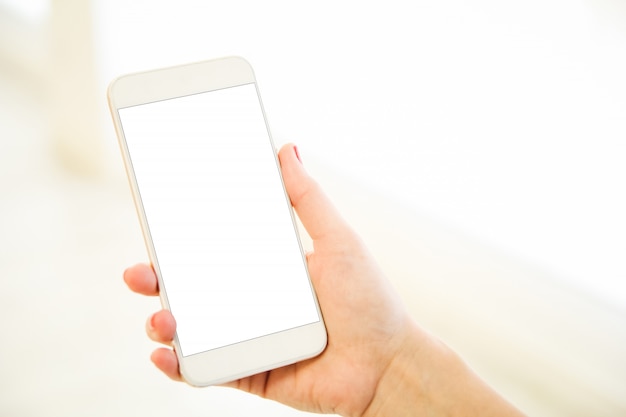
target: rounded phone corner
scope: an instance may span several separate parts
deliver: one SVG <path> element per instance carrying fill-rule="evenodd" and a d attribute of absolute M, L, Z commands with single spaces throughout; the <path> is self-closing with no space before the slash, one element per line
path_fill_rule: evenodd
<path fill-rule="evenodd" d="M 250 62 L 245 58 L 239 55 L 233 55 L 229 56 L 222 59 L 237 60 L 241 62 L 241 63 L 246 65 L 252 68 L 252 66 Z"/>
<path fill-rule="evenodd" d="M 187 367 L 184 360 L 179 359 L 179 371 L 183 381 L 190 386 L 196 388 L 201 388 L 206 387 L 212 385 L 210 381 L 207 381 L 201 378 L 197 375 L 195 375 L 190 370 L 195 368 L 191 367 Z"/>

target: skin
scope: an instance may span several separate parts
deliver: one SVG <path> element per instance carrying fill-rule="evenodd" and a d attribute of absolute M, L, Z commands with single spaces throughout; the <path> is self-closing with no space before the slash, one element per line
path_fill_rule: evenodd
<path fill-rule="evenodd" d="M 427 415 L 431 416 L 478 415 L 518 416 L 523 415 L 478 378 L 453 351 L 418 326 L 407 313 L 398 297 L 360 239 L 342 218 L 316 182 L 306 173 L 294 144 L 284 145 L 278 154 L 286 189 L 294 208 L 313 241 L 313 251 L 307 255 L 309 271 L 320 303 L 328 333 L 328 344 L 324 352 L 315 358 L 232 382 L 227 385 L 309 412 L 334 413 L 346 416 L 384 416 Z M 147 335 L 153 340 L 168 346 L 155 350 L 150 357 L 155 365 L 173 380 L 182 381 L 176 356 L 171 347 L 177 324 L 169 311 L 162 310 L 149 317 L 146 326 Z M 149 296 L 158 296 L 158 282 L 150 265 L 138 264 L 124 271 L 124 280 L 132 291 Z"/>

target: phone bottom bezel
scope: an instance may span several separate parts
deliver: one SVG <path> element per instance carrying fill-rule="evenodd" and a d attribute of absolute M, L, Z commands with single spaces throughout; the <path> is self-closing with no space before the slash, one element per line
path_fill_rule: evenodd
<path fill-rule="evenodd" d="M 194 386 L 204 386 L 217 385 L 281 367 L 314 357 L 322 353 L 326 346 L 327 336 L 323 321 L 320 321 L 284 331 L 246 341 L 220 348 L 184 357 L 177 351 L 181 374 L 187 383 Z"/>

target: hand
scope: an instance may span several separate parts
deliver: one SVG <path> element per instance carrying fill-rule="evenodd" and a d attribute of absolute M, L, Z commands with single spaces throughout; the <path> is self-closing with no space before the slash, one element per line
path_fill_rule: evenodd
<path fill-rule="evenodd" d="M 319 187 L 307 174 L 298 158 L 295 147 L 287 145 L 278 153 L 287 192 L 296 211 L 313 241 L 314 251 L 307 255 L 308 267 L 319 301 L 328 331 L 328 344 L 326 350 L 316 358 L 239 380 L 229 385 L 308 411 L 327 413 L 361 414 L 370 402 L 379 379 L 390 359 L 408 321 L 400 301 L 392 291 L 360 241 L 339 215 Z M 129 287 L 136 292 L 149 295 L 158 295 L 157 281 L 152 269 L 144 264 L 126 270 L 124 277 Z M 169 311 L 163 310 L 150 317 L 147 327 L 148 335 L 155 341 L 170 345 L 175 331 L 175 322 Z M 155 365 L 172 379 L 181 380 L 176 355 L 169 349 L 159 349 L 151 355 Z"/>
<path fill-rule="evenodd" d="M 471 397 L 472 392 L 484 393 L 484 387 L 449 349 L 415 325 L 406 312 L 401 302 L 361 241 L 341 217 L 317 184 L 306 172 L 293 145 L 285 145 L 278 154 L 287 192 L 298 215 L 313 241 L 314 250 L 307 255 L 308 268 L 321 307 L 328 333 L 328 343 L 324 352 L 315 358 L 231 382 L 226 385 L 265 397 L 305 411 L 353 416 L 372 415 L 413 415 L 423 410 L 446 412 L 450 405 L 458 406 L 463 401 L 454 401 L 445 394 L 458 391 L 459 395 Z M 157 280 L 151 266 L 137 265 L 125 271 L 124 280 L 133 291 L 147 295 L 158 296 Z M 168 311 L 162 310 L 148 319 L 147 332 L 152 340 L 171 346 L 176 327 L 174 319 Z M 153 352 L 152 359 L 156 366 L 172 379 L 182 381 L 176 356 L 170 348 L 160 348 Z M 447 371 L 451 371 L 460 384 L 456 390 L 451 389 Z"/>

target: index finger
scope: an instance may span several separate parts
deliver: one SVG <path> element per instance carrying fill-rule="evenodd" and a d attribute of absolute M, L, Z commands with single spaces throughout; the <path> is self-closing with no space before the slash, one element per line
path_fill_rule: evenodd
<path fill-rule="evenodd" d="M 159 295 L 158 282 L 154 271 L 150 265 L 142 264 L 137 264 L 125 270 L 123 276 L 125 282 L 131 290 L 137 293 L 150 296 L 154 296 Z"/>
<path fill-rule="evenodd" d="M 304 168 L 294 144 L 287 144 L 282 147 L 278 154 L 285 187 L 291 202 L 302 223 L 314 242 L 323 239 L 327 236 L 337 237 L 339 235 L 345 236 L 349 229 L 331 202 L 314 179 L 310 177 Z"/>

